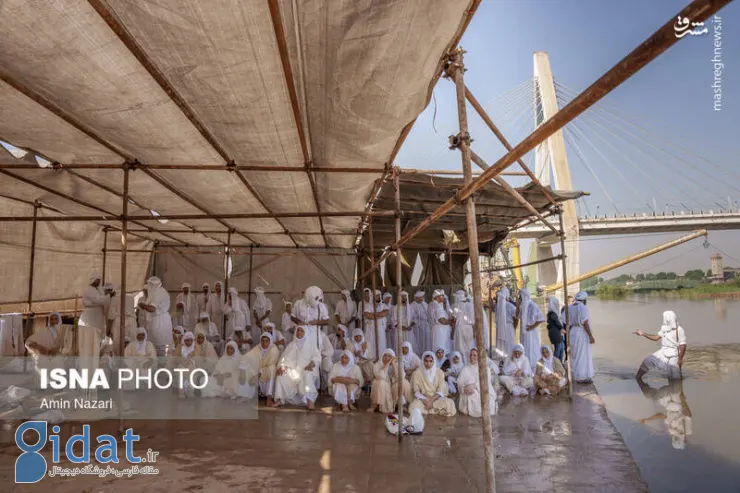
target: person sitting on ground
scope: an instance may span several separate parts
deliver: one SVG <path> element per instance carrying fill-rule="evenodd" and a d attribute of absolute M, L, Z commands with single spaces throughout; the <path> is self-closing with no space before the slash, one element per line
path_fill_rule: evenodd
<path fill-rule="evenodd" d="M 434 414 L 444 416 L 454 416 L 456 413 L 456 408 L 454 402 L 447 397 L 447 387 L 442 370 L 436 367 L 434 354 L 430 352 L 425 352 L 422 356 L 423 366 L 415 371 L 413 375 L 411 384 L 415 399 L 410 405 L 409 410 L 412 413 L 414 409 L 418 409 L 424 414 Z"/>
<path fill-rule="evenodd" d="M 354 359 L 351 351 L 345 350 L 342 354 L 338 363 L 334 364 L 328 376 L 329 391 L 337 404 L 345 412 L 358 409 L 355 404 L 357 392 L 363 380 L 361 370 L 358 366 L 354 364 Z"/>
<path fill-rule="evenodd" d="M 282 353 L 286 346 L 287 345 L 284 337 L 280 330 L 277 329 L 274 323 L 268 320 L 262 321 L 262 331 L 272 334 L 272 339 L 274 344 L 278 349 Z"/>
<path fill-rule="evenodd" d="M 173 346 L 169 349 L 168 354 L 173 354 L 176 348 L 181 345 L 183 337 L 185 333 L 185 329 L 182 326 L 178 325 L 173 328 Z"/>
<path fill-rule="evenodd" d="M 560 360 L 554 357 L 553 353 L 548 345 L 541 346 L 541 357 L 537 364 L 534 380 L 537 389 L 540 394 L 553 396 L 557 395 L 560 391 L 568 382 L 564 368 Z"/>
<path fill-rule="evenodd" d="M 236 379 L 240 356 L 236 342 L 230 340 L 226 345 L 224 354 L 219 360 L 205 388 L 201 390 L 202 397 L 217 397 L 232 398 L 236 396 Z"/>
<path fill-rule="evenodd" d="M 211 343 L 207 341 L 204 334 L 201 333 L 196 336 L 196 340 L 194 356 L 196 362 L 196 366 L 204 370 L 210 374 L 213 370 L 218 360 L 218 356 Z"/>
<path fill-rule="evenodd" d="M 222 346 L 221 336 L 215 323 L 210 319 L 210 315 L 206 312 L 201 312 L 197 323 L 193 331 L 194 334 L 202 333 L 214 347 L 214 349 L 220 349 Z"/>
<path fill-rule="evenodd" d="M 316 344 L 309 342 L 304 325 L 297 325 L 294 339 L 286 348 L 278 364 L 277 371 L 277 378 L 275 384 L 275 401 L 272 407 L 279 407 L 287 403 L 296 405 L 305 404 L 309 410 L 313 410 L 315 401 L 318 396 L 315 382 L 318 377 L 319 367 L 321 360 L 321 355 Z"/>
<path fill-rule="evenodd" d="M 357 365 L 361 368 L 363 375 L 364 382 L 368 384 L 372 382 L 374 373 L 373 366 L 373 362 L 370 358 L 369 349 L 369 344 L 365 341 L 365 337 L 362 329 L 358 328 L 353 331 L 353 340 L 351 349 Z"/>
<path fill-rule="evenodd" d="M 403 367 L 406 379 L 410 381 L 414 373 L 417 369 L 422 367 L 421 359 L 416 355 L 413 349 L 412 343 L 407 341 L 402 344 L 402 351 Z"/>
<path fill-rule="evenodd" d="M 482 416 L 482 410 L 480 390 L 480 382 L 478 360 L 478 352 L 476 348 L 472 348 L 469 354 L 469 363 L 462 369 L 458 378 L 457 383 L 459 390 L 459 413 L 478 418 Z M 489 406 L 491 415 L 497 414 L 497 394 L 493 386 L 493 379 L 489 377 Z"/>
<path fill-rule="evenodd" d="M 41 369 L 50 369 L 57 365 L 54 358 L 59 353 L 64 337 L 62 330 L 62 318 L 60 313 L 54 312 L 48 316 L 46 327 L 34 330 L 33 334 L 25 341 L 26 348 L 34 360 L 37 371 Z"/>
<path fill-rule="evenodd" d="M 239 397 L 254 398 L 259 390 L 260 395 L 267 397 L 267 406 L 274 406 L 275 385 L 277 373 L 277 366 L 280 359 L 280 351 L 273 343 L 272 334 L 264 331 L 260 337 L 260 342 L 240 359 L 237 393 Z"/>
<path fill-rule="evenodd" d="M 464 366 L 462 356 L 459 351 L 453 351 L 453 352 L 450 358 L 450 364 L 445 372 L 445 376 L 448 386 L 448 391 L 450 395 L 455 395 L 458 393 L 457 380 L 460 373 Z"/>
<path fill-rule="evenodd" d="M 395 353 L 392 349 L 388 348 L 382 354 L 380 360 L 374 364 L 374 378 L 372 383 L 371 398 L 371 407 L 366 411 L 370 413 L 377 411 L 387 414 L 395 411 L 398 401 L 397 381 L 398 363 Z M 402 391 L 404 395 L 404 404 L 408 403 L 410 397 L 410 383 L 404 378 Z"/>
<path fill-rule="evenodd" d="M 173 368 L 184 369 L 191 371 L 196 368 L 195 355 L 195 335 L 188 330 L 183 337 L 181 345 L 176 350 L 170 363 Z M 193 395 L 194 389 L 190 386 L 188 378 L 183 378 L 183 386 L 178 389 L 180 398 L 189 397 Z M 128 347 L 132 345 L 130 343 Z"/>
<path fill-rule="evenodd" d="M 633 333 L 653 341 L 661 341 L 661 348 L 657 351 L 643 360 L 637 373 L 636 377 L 639 381 L 650 369 L 655 368 L 667 374 L 668 380 L 681 379 L 681 370 L 687 346 L 687 341 L 684 329 L 679 325 L 675 312 L 666 310 L 663 314 L 663 323 L 660 330 L 656 335 L 648 334 L 639 329 Z"/>
<path fill-rule="evenodd" d="M 440 346 L 436 348 L 434 355 L 435 355 L 435 366 L 440 369 L 444 372 L 449 368 L 450 362 L 447 357 L 447 354 L 444 347 Z"/>
<path fill-rule="evenodd" d="M 506 360 L 503 369 L 503 375 L 499 377 L 501 384 L 511 393 L 515 396 L 528 396 L 529 389 L 533 388 L 534 384 L 531 365 L 528 359 L 524 354 L 524 348 L 522 344 L 517 344 L 513 347 L 511 357 Z"/>
<path fill-rule="evenodd" d="M 138 371 L 144 373 L 151 369 L 155 369 L 157 365 L 157 357 L 156 350 L 153 344 L 147 340 L 147 330 L 142 327 L 136 328 L 136 342 L 127 346 L 124 351 L 124 365 L 135 372 Z M 123 386 L 124 390 L 134 390 L 136 383 L 136 379 L 123 382 Z"/>

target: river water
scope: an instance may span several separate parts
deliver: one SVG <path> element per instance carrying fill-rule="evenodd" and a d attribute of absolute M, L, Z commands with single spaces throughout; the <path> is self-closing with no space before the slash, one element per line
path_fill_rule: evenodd
<path fill-rule="evenodd" d="M 655 295 L 636 295 L 630 299 L 616 301 L 588 298 L 595 343 L 593 350 L 597 389 L 606 404 L 610 418 L 625 440 L 652 492 L 740 492 L 740 333 L 740 301 L 731 299 L 699 300 L 678 299 Z M 633 376 L 642 359 L 659 348 L 659 344 L 631 334 L 637 328 L 655 334 L 659 330 L 664 310 L 674 310 L 687 334 L 688 346 L 683 368 L 684 380 L 670 385 L 663 376 L 652 373 L 644 379 L 649 386 L 640 387 Z"/>

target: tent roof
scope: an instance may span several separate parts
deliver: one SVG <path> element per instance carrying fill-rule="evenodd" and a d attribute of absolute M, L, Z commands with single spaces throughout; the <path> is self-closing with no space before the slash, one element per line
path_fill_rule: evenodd
<path fill-rule="evenodd" d="M 383 0 L 363 3 L 355 0 L 315 0 L 308 2 L 217 0 L 73 0 L 65 2 L 10 0 L 0 3 L 0 139 L 61 164 L 119 164 L 133 159 L 143 164 L 209 165 L 213 170 L 138 170 L 130 174 L 130 214 L 199 214 L 364 211 L 374 183 L 391 162 L 410 125 L 426 105 L 441 68 L 443 55 L 460 39 L 478 0 Z M 360 217 L 217 219 L 139 223 L 161 232 L 142 233 L 151 239 L 203 245 L 223 243 L 227 229 L 234 228 L 233 245 L 352 247 Z M 20 169 L 2 172 L 0 196 L 40 201 L 66 214 L 119 216 L 122 212 L 123 174 L 121 169 Z M 371 169 L 378 173 L 308 173 L 311 166 Z M 241 166 L 265 166 L 265 171 L 224 171 L 229 161 Z M 270 171 L 270 167 L 293 168 L 297 171 Z M 196 227 L 186 234 L 173 231 Z"/>
<path fill-rule="evenodd" d="M 457 190 L 463 187 L 463 180 L 420 174 L 401 174 L 399 178 L 402 215 L 402 233 L 415 226 L 443 203 L 454 197 Z M 504 238 L 510 229 L 533 215 L 502 187 L 492 182 L 476 193 L 475 199 L 480 243 L 494 242 L 494 246 Z M 448 250 L 444 231 L 453 231 L 460 240 L 452 245 L 453 250 L 467 249 L 467 226 L 464 206 L 455 206 L 448 214 L 435 221 L 429 228 L 405 244 L 404 248 L 412 250 Z M 373 217 L 374 246 L 377 250 L 395 242 L 395 219 L 391 217 Z M 517 190 L 533 207 L 543 214 L 551 205 L 544 193 L 535 185 L 531 183 Z M 374 209 L 395 210 L 394 187 L 392 182 L 386 182 L 374 204 Z M 556 202 L 580 198 L 584 193 L 579 191 L 555 191 L 548 188 Z M 363 247 L 369 248 L 369 236 L 366 232 L 363 239 Z"/>

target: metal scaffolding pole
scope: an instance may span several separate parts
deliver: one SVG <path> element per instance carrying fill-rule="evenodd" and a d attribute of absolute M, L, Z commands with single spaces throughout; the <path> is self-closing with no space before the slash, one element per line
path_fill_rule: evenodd
<path fill-rule="evenodd" d="M 247 294 L 249 306 L 251 310 L 252 282 L 253 278 L 252 274 L 253 266 L 253 256 L 254 252 L 253 251 L 254 247 L 250 245 L 249 254 L 249 263 L 248 286 L 248 292 Z"/>
<path fill-rule="evenodd" d="M 398 411 L 398 441 L 401 442 L 403 433 L 403 377 L 404 373 L 403 364 L 403 359 L 401 351 L 401 332 L 403 329 L 402 306 L 402 251 L 400 246 L 396 250 L 396 256 L 397 312 L 396 342 L 397 354 L 397 387 L 398 397 L 397 401 Z M 398 173 L 394 171 L 393 180 L 395 199 L 395 205 L 397 214 L 395 218 L 395 236 L 397 242 L 400 238 L 401 230 L 400 182 Z"/>
<path fill-rule="evenodd" d="M 466 211 L 468 244 L 469 249 L 473 290 L 473 298 L 475 314 L 474 321 L 477 344 L 481 407 L 482 413 L 481 422 L 485 464 L 486 489 L 487 493 L 495 493 L 496 489 L 495 481 L 493 437 L 489 392 L 490 378 L 483 320 L 482 294 L 477 227 L 474 198 L 471 194 L 464 202 Z M 463 78 L 464 67 L 463 60 L 463 50 L 459 47 L 451 56 L 449 71 L 453 74 L 456 87 L 458 116 L 460 131 L 456 139 L 458 148 L 461 153 L 465 185 L 469 186 L 473 180 L 471 167 L 470 138 L 468 131 L 467 113 L 465 104 L 465 88 Z"/>
<path fill-rule="evenodd" d="M 230 229 L 227 234 L 227 243 L 224 250 L 224 263 L 223 267 L 224 279 L 224 298 L 228 304 L 229 296 L 229 268 L 230 254 L 231 240 L 232 230 Z M 226 340 L 225 333 L 226 335 L 226 327 L 225 316 L 224 316 L 221 323 L 222 327 L 221 333 L 222 340 Z M 232 300 L 232 304 L 236 304 L 236 300 Z"/>
<path fill-rule="evenodd" d="M 375 272 L 371 271 L 372 276 L 371 279 L 371 302 L 373 321 L 373 327 L 375 347 L 375 353 L 374 357 L 376 362 L 379 358 L 379 336 L 377 328 L 377 321 L 374 317 L 376 316 L 376 303 L 375 299 L 376 285 L 376 279 Z M 375 261 L 374 248 L 373 223 L 372 216 L 371 215 L 368 225 L 368 229 L 370 246 L 371 266 Z"/>
<path fill-rule="evenodd" d="M 361 327 L 365 334 L 365 324 L 364 311 L 365 303 L 364 294 L 366 285 L 365 266 L 365 252 L 361 248 L 360 252 L 361 256 L 361 265 L 360 263 L 361 275 L 360 279 L 361 281 L 361 286 L 362 294 L 361 292 L 362 309 L 362 313 L 357 313 L 360 319 Z"/>
<path fill-rule="evenodd" d="M 106 227 L 103 229 L 104 237 L 102 252 L 102 283 L 105 284 L 106 280 L 106 275 L 107 253 L 107 244 L 108 228 Z"/>
<path fill-rule="evenodd" d="M 32 224 L 32 232 L 30 252 L 29 279 L 28 283 L 27 304 L 28 315 L 26 321 L 24 339 L 25 340 L 32 334 L 34 322 L 35 319 L 32 306 L 33 300 L 33 286 L 34 276 L 37 223 L 35 219 Z M 34 213 L 33 211 L 34 218 L 37 218 L 39 210 L 41 206 L 38 202 L 34 202 Z M 24 357 L 24 371 L 25 373 L 27 362 L 27 357 Z M 27 351 L 24 347 L 24 356 L 27 356 Z M 61 325 L 61 320 L 59 322 Z"/>
<path fill-rule="evenodd" d="M 568 297 L 568 289 L 565 247 L 565 233 L 564 229 L 562 209 L 559 209 L 558 213 L 560 230 L 561 230 L 560 238 L 562 270 L 563 286 L 563 301 L 566 308 L 565 309 L 566 357 L 568 375 L 569 395 L 572 399 L 573 393 L 573 377 L 571 369 L 570 344 L 571 339 L 569 332 L 569 311 L 567 303 Z"/>
<path fill-rule="evenodd" d="M 130 170 L 127 165 L 123 170 L 123 184 L 122 205 L 121 228 L 121 265 L 120 308 L 119 317 L 120 323 L 119 328 L 120 332 L 119 337 L 119 350 L 118 354 L 121 358 L 124 353 L 125 341 L 124 343 L 125 333 L 126 314 L 127 272 L 127 240 L 129 193 L 129 176 Z"/>

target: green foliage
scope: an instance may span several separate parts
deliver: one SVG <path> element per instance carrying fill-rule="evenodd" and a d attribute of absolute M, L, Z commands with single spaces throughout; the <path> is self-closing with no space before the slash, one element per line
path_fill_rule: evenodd
<path fill-rule="evenodd" d="M 705 277 L 704 271 L 700 269 L 691 269 L 693 270 L 689 270 L 685 273 L 685 277 L 687 280 L 691 280 L 698 281 L 703 280 Z M 709 271 L 709 275 L 711 276 L 711 271 Z"/>
<path fill-rule="evenodd" d="M 645 279 L 645 274 L 640 273 L 635 276 L 635 280 L 639 282 L 644 281 Z"/>
<path fill-rule="evenodd" d="M 649 281 L 653 281 L 656 280 L 656 275 L 652 273 L 647 273 L 645 277 L 645 280 Z"/>
<path fill-rule="evenodd" d="M 668 272 L 667 275 L 667 279 L 669 280 L 673 280 L 677 279 L 677 274 L 674 272 Z"/>
<path fill-rule="evenodd" d="M 625 287 L 606 284 L 605 283 L 598 286 L 595 294 L 601 298 L 618 298 L 626 296 L 631 291 Z"/>
<path fill-rule="evenodd" d="M 592 277 L 581 282 L 581 286 L 584 290 L 589 288 L 594 287 L 604 282 L 604 279 L 600 277 Z"/>
<path fill-rule="evenodd" d="M 712 277 L 712 273 L 711 269 L 707 269 L 706 273 L 706 277 L 708 278 Z"/>
<path fill-rule="evenodd" d="M 656 274 L 656 280 L 666 280 L 667 278 L 667 273 L 665 272 L 660 272 Z"/>

